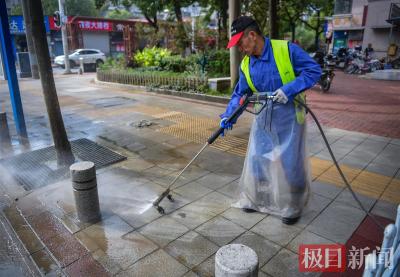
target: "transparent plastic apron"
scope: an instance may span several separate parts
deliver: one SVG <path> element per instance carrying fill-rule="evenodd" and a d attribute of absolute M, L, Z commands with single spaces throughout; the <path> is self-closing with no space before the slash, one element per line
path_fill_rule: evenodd
<path fill-rule="evenodd" d="M 306 152 L 306 123 L 299 124 L 296 119 L 295 108 L 292 101 L 285 104 L 273 103 L 269 101 L 268 105 L 259 115 L 255 116 L 250 133 L 248 149 L 241 178 L 239 183 L 238 200 L 231 206 L 239 208 L 250 208 L 265 213 L 269 213 L 285 217 L 296 217 L 300 215 L 308 197 L 310 180 L 309 164 Z"/>

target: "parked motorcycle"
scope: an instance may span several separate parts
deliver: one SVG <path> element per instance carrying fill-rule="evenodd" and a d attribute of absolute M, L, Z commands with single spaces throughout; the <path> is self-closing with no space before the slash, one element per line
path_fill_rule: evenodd
<path fill-rule="evenodd" d="M 322 72 L 320 79 L 318 82 L 323 92 L 327 92 L 330 88 L 332 82 L 335 75 L 334 70 L 336 65 L 336 61 L 335 57 L 331 54 L 329 54 L 325 56 L 323 52 L 321 51 L 317 51 L 310 56 L 321 66 Z"/>
<path fill-rule="evenodd" d="M 335 75 L 334 71 L 336 63 L 332 55 L 328 54 L 330 55 L 327 55 L 324 61 L 324 67 L 322 68 L 322 72 L 321 77 L 318 83 L 321 87 L 322 91 L 327 92 L 330 88 L 332 82 Z"/>
<path fill-rule="evenodd" d="M 383 62 L 377 59 L 372 59 L 372 57 L 371 56 L 365 57 L 360 53 L 356 55 L 353 61 L 345 68 L 344 72 L 348 74 L 363 74 L 383 69 Z"/>

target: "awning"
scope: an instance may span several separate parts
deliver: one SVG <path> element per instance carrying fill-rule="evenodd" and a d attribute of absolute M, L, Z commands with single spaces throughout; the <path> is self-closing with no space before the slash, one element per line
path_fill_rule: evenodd
<path fill-rule="evenodd" d="M 334 26 L 333 31 L 352 31 L 359 30 L 363 30 L 366 28 L 363 26 L 358 26 L 356 27 L 335 27 Z"/>

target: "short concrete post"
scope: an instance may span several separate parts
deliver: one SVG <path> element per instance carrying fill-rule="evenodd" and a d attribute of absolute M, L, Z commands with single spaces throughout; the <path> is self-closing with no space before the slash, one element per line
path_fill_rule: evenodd
<path fill-rule="evenodd" d="M 79 65 L 80 63 L 79 70 L 79 74 L 83 74 L 84 72 L 84 65 L 83 58 L 79 58 Z"/>
<path fill-rule="evenodd" d="M 11 139 L 8 125 L 6 113 L 4 112 L 0 112 L 0 151 L 2 151 L 10 149 L 12 144 L 11 143 Z"/>
<path fill-rule="evenodd" d="M 79 162 L 71 165 L 70 170 L 74 195 L 78 218 L 82 222 L 89 223 L 93 223 L 99 221 L 101 217 L 99 206 L 95 166 L 93 162 Z"/>
<path fill-rule="evenodd" d="M 215 256 L 215 277 L 258 277 L 258 257 L 255 251 L 249 247 L 245 245 L 239 244 L 230 244 L 222 247 L 218 250 Z"/>

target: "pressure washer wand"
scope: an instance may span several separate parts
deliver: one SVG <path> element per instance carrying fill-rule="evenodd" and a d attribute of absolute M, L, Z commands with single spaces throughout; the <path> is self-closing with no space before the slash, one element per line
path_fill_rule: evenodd
<path fill-rule="evenodd" d="M 207 146 L 211 144 L 224 132 L 224 128 L 221 127 L 211 135 L 208 139 L 206 143 L 201 149 L 194 157 L 185 167 L 175 178 L 169 185 L 165 191 L 153 202 L 153 206 L 157 209 L 160 214 L 165 214 L 165 210 L 159 205 L 162 200 L 166 197 L 171 201 L 174 201 L 170 193 L 171 192 L 171 188 L 177 180 L 183 173 L 197 158 L 204 150 Z M 227 122 L 231 122 L 237 118 L 246 108 L 249 103 L 255 98 L 253 96 L 249 97 L 246 95 L 242 97 L 239 105 L 227 120 Z"/>

